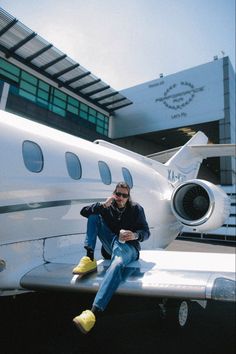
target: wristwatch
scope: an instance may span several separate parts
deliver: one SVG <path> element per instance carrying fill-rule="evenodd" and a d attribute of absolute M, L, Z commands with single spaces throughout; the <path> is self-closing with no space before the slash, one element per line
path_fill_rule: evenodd
<path fill-rule="evenodd" d="M 138 240 L 139 239 L 139 235 L 136 233 L 134 233 L 135 240 Z"/>

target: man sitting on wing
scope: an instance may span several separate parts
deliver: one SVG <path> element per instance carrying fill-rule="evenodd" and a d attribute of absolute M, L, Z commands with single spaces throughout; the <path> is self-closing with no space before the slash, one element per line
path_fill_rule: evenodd
<path fill-rule="evenodd" d="M 122 280 L 123 271 L 128 264 L 139 258 L 140 242 L 149 238 L 150 234 L 144 211 L 141 205 L 132 202 L 130 195 L 130 187 L 126 182 L 121 182 L 117 184 L 112 195 L 103 203 L 97 203 L 84 207 L 81 211 L 81 215 L 88 218 L 87 225 L 87 232 L 85 242 L 85 248 L 87 251 L 87 255 L 81 259 L 79 263 L 73 270 L 73 274 L 86 274 L 97 270 L 97 263 L 93 256 L 97 238 L 98 236 L 106 253 L 111 256 L 111 262 L 109 267 L 106 272 L 102 282 L 94 300 L 91 310 L 85 310 L 80 315 L 75 317 L 73 321 L 77 327 L 84 333 L 88 333 L 94 326 L 96 319 L 95 315 L 106 308 L 112 296 L 117 289 Z"/>

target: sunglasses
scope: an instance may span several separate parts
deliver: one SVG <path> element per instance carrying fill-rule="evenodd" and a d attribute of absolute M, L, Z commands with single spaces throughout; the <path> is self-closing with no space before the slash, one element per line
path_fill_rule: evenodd
<path fill-rule="evenodd" d="M 115 192 L 116 196 L 121 197 L 122 196 L 124 198 L 128 198 L 129 196 L 129 194 L 119 192 Z"/>

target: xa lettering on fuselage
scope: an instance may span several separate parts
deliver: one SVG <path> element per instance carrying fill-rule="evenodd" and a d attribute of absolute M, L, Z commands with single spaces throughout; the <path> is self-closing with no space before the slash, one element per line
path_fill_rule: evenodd
<path fill-rule="evenodd" d="M 168 169 L 168 179 L 170 182 L 174 182 L 178 181 L 182 182 L 186 180 L 186 175 L 180 173 L 176 173 L 174 170 L 170 169 Z"/>

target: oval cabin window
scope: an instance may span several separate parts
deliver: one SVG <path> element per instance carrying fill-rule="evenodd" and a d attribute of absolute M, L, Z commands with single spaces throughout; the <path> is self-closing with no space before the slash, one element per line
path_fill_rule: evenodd
<path fill-rule="evenodd" d="M 125 182 L 129 185 L 130 189 L 133 187 L 133 180 L 132 176 L 130 172 L 127 168 L 123 167 L 122 166 L 122 171 L 123 177 Z"/>
<path fill-rule="evenodd" d="M 65 159 L 66 157 L 66 164 L 68 173 L 71 178 L 77 180 L 81 178 L 82 174 L 82 169 L 80 161 L 78 157 L 78 156 L 73 153 L 69 152 L 66 152 Z"/>
<path fill-rule="evenodd" d="M 103 183 L 107 185 L 111 184 L 111 173 L 109 168 L 107 164 L 103 161 L 98 161 L 99 172 Z"/>
<path fill-rule="evenodd" d="M 41 149 L 39 145 L 31 141 L 24 141 L 22 147 L 22 152 L 24 163 L 27 169 L 31 172 L 38 173 L 42 171 L 44 163 L 43 154 Z"/>

